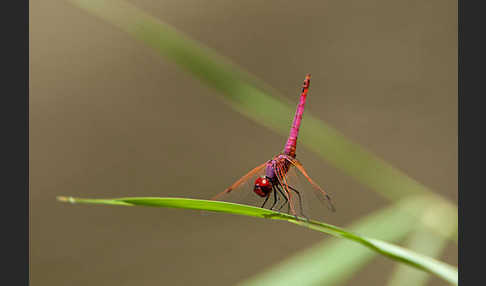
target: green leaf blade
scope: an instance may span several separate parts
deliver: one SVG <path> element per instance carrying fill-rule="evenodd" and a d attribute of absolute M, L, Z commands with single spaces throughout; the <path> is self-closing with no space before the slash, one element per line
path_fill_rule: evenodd
<path fill-rule="evenodd" d="M 296 285 L 341 285 L 355 273 L 374 258 L 378 253 L 348 240 L 332 238 L 324 241 L 289 258 L 238 284 L 240 286 L 254 286 L 263 285 L 267 286 Z M 405 237 L 416 225 L 418 218 L 409 215 L 410 212 L 421 212 L 430 201 L 425 198 L 411 198 L 397 202 L 380 210 L 374 211 L 348 227 L 353 233 L 362 234 L 391 242 L 395 242 Z M 428 273 L 412 268 L 417 272 L 430 277 Z M 409 269 L 408 265 L 403 267 Z"/>
<path fill-rule="evenodd" d="M 339 227 L 325 223 L 312 220 L 308 221 L 285 214 L 261 208 L 246 205 L 217 201 L 182 198 L 142 197 L 107 199 L 91 199 L 58 197 L 58 201 L 76 203 L 100 204 L 134 206 L 166 207 L 221 212 L 248 216 L 281 220 L 287 221 L 294 224 L 356 242 L 370 249 L 397 261 L 405 263 L 424 271 L 434 274 L 454 284 L 457 284 L 457 268 L 436 260 L 419 254 L 389 243 L 375 239 L 365 237 L 345 230 Z"/>

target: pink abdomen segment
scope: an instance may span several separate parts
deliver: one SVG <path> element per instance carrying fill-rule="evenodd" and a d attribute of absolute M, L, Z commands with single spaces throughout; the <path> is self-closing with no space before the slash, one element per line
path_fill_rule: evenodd
<path fill-rule="evenodd" d="M 284 151 L 285 154 L 295 158 L 296 150 L 297 139 L 302 118 L 304 110 L 305 103 L 308 91 L 310 84 L 310 74 L 307 74 L 305 78 L 302 91 L 295 115 L 290 132 L 290 134 L 285 146 Z"/>

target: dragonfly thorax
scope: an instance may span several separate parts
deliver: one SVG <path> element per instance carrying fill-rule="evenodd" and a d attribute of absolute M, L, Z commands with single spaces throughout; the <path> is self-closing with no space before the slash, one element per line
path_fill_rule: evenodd
<path fill-rule="evenodd" d="M 273 185 L 270 179 L 265 176 L 261 177 L 260 177 L 255 180 L 254 189 L 253 191 L 258 195 L 262 197 L 265 197 L 269 195 L 273 189 Z"/>

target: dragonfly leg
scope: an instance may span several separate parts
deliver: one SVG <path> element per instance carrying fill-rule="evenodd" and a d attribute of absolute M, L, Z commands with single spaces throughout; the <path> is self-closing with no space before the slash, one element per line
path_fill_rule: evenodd
<path fill-rule="evenodd" d="M 275 185 L 273 186 L 274 188 L 274 192 L 277 193 L 278 191 L 278 194 L 276 194 L 282 196 L 285 200 L 284 204 L 283 202 L 282 205 L 276 210 L 279 211 L 280 211 L 283 206 L 288 202 L 288 199 L 287 198 L 278 186 L 279 185 Z"/>
<path fill-rule="evenodd" d="M 282 195 L 285 200 L 285 201 L 280 207 L 278 210 L 279 212 L 287 203 L 288 205 L 288 200 L 287 198 L 281 189 L 280 186 L 276 185 L 278 186 L 275 186 L 275 189 L 279 191 L 278 192 Z"/>
<path fill-rule="evenodd" d="M 282 194 L 286 201 L 287 202 L 283 203 L 279 209 L 279 212 L 280 210 L 283 206 L 287 205 L 287 213 L 290 214 L 290 205 L 289 201 L 287 197 L 282 190 L 280 185 L 278 185 L 276 186 L 280 193 Z M 298 221 L 298 218 L 296 214 L 295 213 L 295 217 Z"/>
<path fill-rule="evenodd" d="M 274 196 L 274 202 L 271 208 L 269 209 L 272 210 L 273 210 L 273 209 L 278 202 L 278 197 L 276 192 L 274 191 L 273 190 Z"/>
<path fill-rule="evenodd" d="M 287 205 L 287 213 L 290 214 L 290 203 L 287 197 L 281 188 L 281 185 L 276 185 L 276 187 L 283 196 L 285 198 L 286 202 L 282 204 L 280 208 L 279 207 L 279 211 L 283 206 Z M 296 219 L 298 219 L 296 215 L 295 214 Z"/>
<path fill-rule="evenodd" d="M 290 189 L 295 192 L 298 196 L 299 200 L 299 203 L 301 211 L 302 216 L 308 220 L 309 220 L 307 216 L 304 213 L 302 202 L 302 199 L 299 191 L 298 191 L 294 188 L 288 185 L 287 185 L 289 189 Z"/>
<path fill-rule="evenodd" d="M 265 199 L 261 207 L 262 208 L 264 208 L 264 206 L 268 200 L 270 196 L 270 194 L 268 194 Z"/>

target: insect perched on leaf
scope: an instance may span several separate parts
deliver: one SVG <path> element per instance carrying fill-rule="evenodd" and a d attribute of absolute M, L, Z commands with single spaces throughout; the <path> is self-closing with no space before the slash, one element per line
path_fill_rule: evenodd
<path fill-rule="evenodd" d="M 289 137 L 282 152 L 274 157 L 270 160 L 256 167 L 250 171 L 225 190 L 211 199 L 217 199 L 224 198 L 231 193 L 234 192 L 256 175 L 259 175 L 254 182 L 253 187 L 253 191 L 263 202 L 261 206 L 263 208 L 273 197 L 273 202 L 268 209 L 272 210 L 277 207 L 279 211 L 286 205 L 288 208 L 287 212 L 297 217 L 297 211 L 296 198 L 302 216 L 306 217 L 303 210 L 301 190 L 298 190 L 288 182 L 288 172 L 293 167 L 299 171 L 311 185 L 319 199 L 322 199 L 333 212 L 335 210 L 329 195 L 310 178 L 303 166 L 296 158 L 296 151 L 297 139 L 304 109 L 306 99 L 310 84 L 310 74 L 307 74 L 303 84 L 300 99 L 290 131 Z M 278 207 L 279 200 L 283 203 Z"/>

